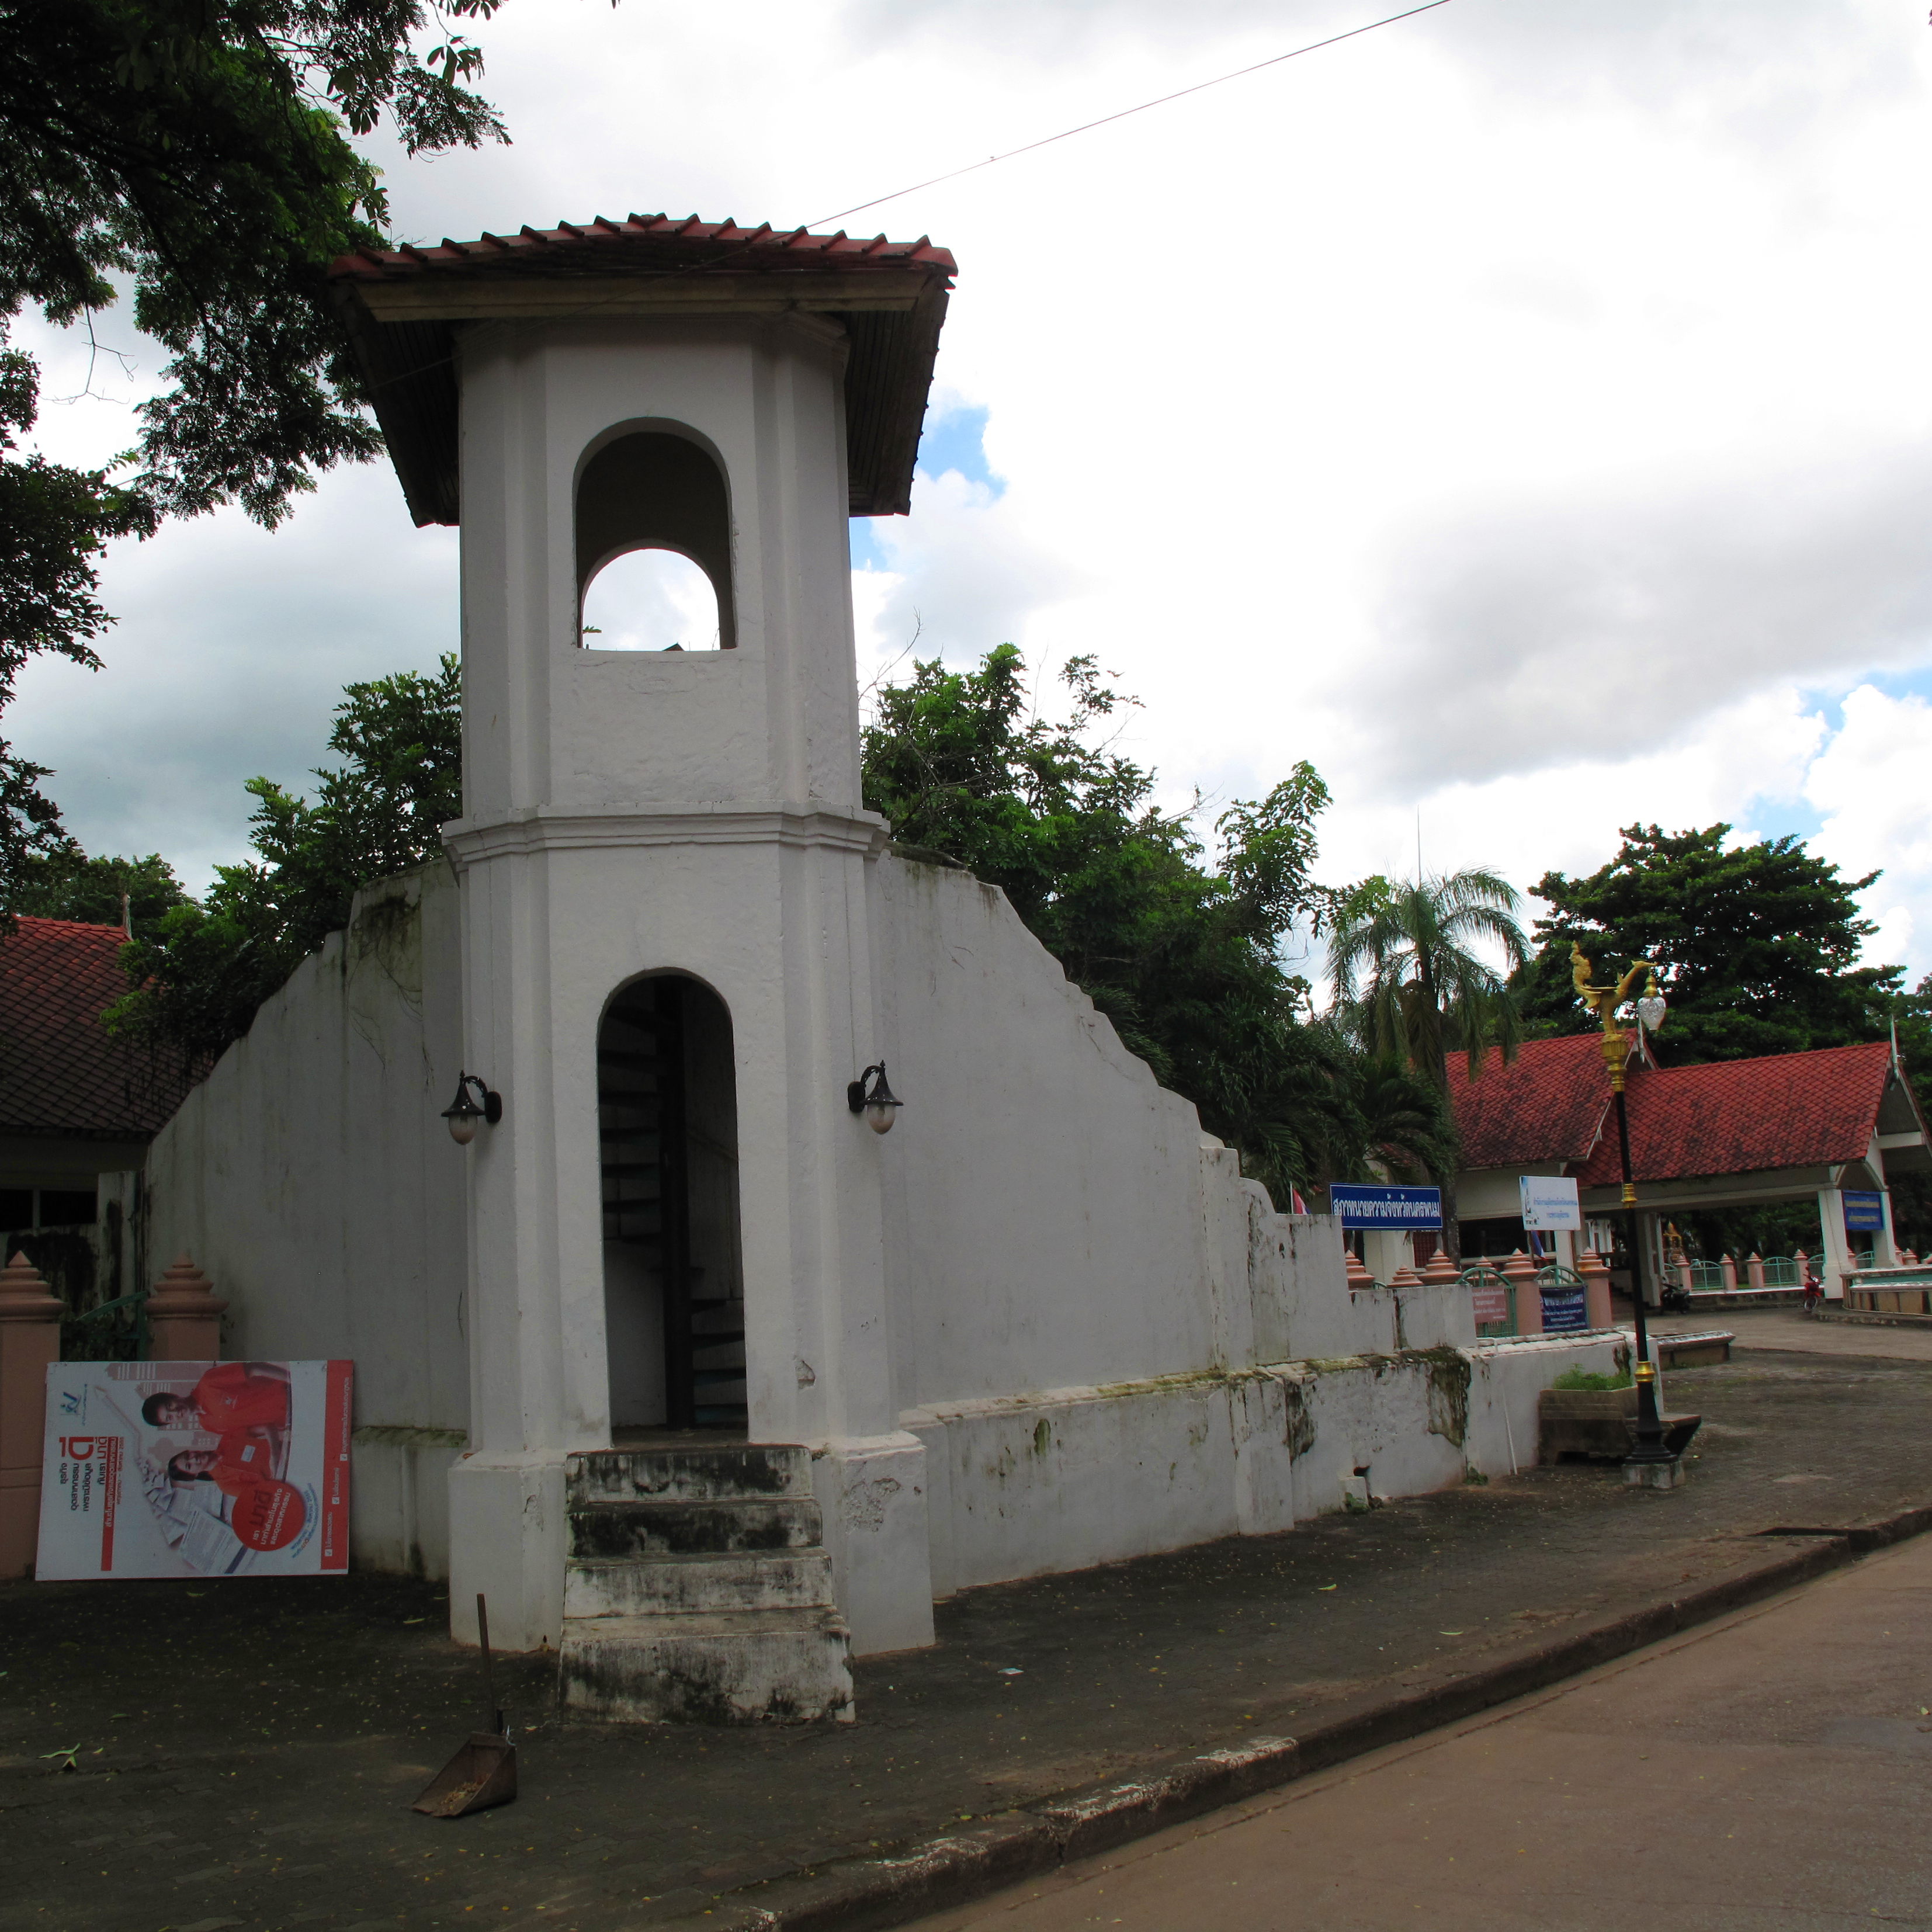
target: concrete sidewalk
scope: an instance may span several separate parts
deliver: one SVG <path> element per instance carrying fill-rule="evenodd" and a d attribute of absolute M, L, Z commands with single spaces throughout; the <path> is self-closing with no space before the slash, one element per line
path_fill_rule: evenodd
<path fill-rule="evenodd" d="M 1064 1932 L 1095 1923 L 1146 1932 L 1615 1932 L 1642 1922 L 1717 1932 L 1823 1932 L 1852 1922 L 1932 1927 L 1932 1664 L 1922 1635 L 1932 1617 L 1932 1538 L 1920 1538 L 1787 1594 L 1515 1703 L 958 1910 L 919 1922 L 914 1932 Z"/>
<path fill-rule="evenodd" d="M 356 1932 L 490 1923 L 614 1932 L 711 1908 L 721 1892 L 868 1855 L 1265 1736 L 1299 1735 L 1399 1708 L 1421 1712 L 1498 1667 L 1533 1663 L 1576 1633 L 1630 1623 L 1701 1590 L 1750 1594 L 1836 1546 L 1760 1532 L 1845 1526 L 1932 1503 L 1932 1364 L 1751 1352 L 1730 1365 L 1671 1375 L 1670 1402 L 1706 1415 L 1693 1484 L 1672 1495 L 1627 1492 L 1612 1472 L 1564 1467 L 1162 1558 L 968 1594 L 940 1608 L 938 1647 L 861 1663 L 856 1726 L 726 1731 L 564 1726 L 552 1716 L 553 1659 L 514 1660 L 506 1674 L 526 1794 L 514 1806 L 449 1825 L 411 1814 L 407 1802 L 477 1719 L 476 1660 L 447 1643 L 439 1592 L 400 1581 L 13 1586 L 0 1600 L 0 1929 L 81 1926 L 112 1932 L 318 1925 Z"/>

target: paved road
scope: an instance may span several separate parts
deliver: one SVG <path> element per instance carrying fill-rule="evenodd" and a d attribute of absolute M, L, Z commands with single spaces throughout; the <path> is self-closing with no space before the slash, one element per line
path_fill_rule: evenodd
<path fill-rule="evenodd" d="M 1749 1611 L 1511 1706 L 956 1912 L 922 1922 L 923 1932 L 1058 1932 L 1096 1925 L 1142 1932 L 1614 1932 L 1645 1923 L 1718 1932 L 1815 1932 L 1856 1924 L 1932 1925 L 1932 1537 L 1922 1538 Z"/>
<path fill-rule="evenodd" d="M 1915 1328 L 1808 1318 L 1796 1309 L 1734 1310 L 1718 1310 L 1702 1316 L 1670 1316 L 1653 1318 L 1652 1326 L 1658 1333 L 1692 1332 L 1721 1328 L 1733 1332 L 1738 1348 L 1882 1359 L 1932 1360 L 1932 1326 Z"/>

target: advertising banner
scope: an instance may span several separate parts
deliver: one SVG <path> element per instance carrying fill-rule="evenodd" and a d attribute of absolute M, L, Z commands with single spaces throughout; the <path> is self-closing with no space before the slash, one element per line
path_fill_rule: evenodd
<path fill-rule="evenodd" d="M 59 1363 L 49 1366 L 37 1580 L 340 1574 L 348 1568 L 352 1366 L 348 1361 Z"/>
<path fill-rule="evenodd" d="M 1337 1184 L 1330 1186 L 1330 1211 L 1340 1216 L 1343 1228 L 1372 1228 L 1388 1230 L 1438 1230 L 1442 1225 L 1440 1190 L 1432 1187 Z"/>
<path fill-rule="evenodd" d="M 1585 1286 L 1580 1282 L 1574 1284 L 1545 1285 L 1541 1290 L 1541 1308 L 1544 1330 L 1547 1334 L 1584 1331 L 1588 1327 Z"/>
<path fill-rule="evenodd" d="M 1520 1177 L 1522 1224 L 1526 1230 L 1546 1232 L 1580 1230 L 1582 1225 L 1577 1182 L 1574 1178 L 1526 1175 Z"/>
<path fill-rule="evenodd" d="M 1845 1228 L 1849 1232 L 1882 1232 L 1885 1226 L 1882 1196 L 1876 1192 L 1846 1190 L 1841 1194 Z"/>

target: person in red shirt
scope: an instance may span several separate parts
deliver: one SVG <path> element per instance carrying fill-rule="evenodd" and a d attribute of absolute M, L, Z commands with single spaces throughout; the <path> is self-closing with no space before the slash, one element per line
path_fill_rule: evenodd
<path fill-rule="evenodd" d="M 289 1426 L 290 1378 L 286 1368 L 279 1364 L 261 1362 L 232 1362 L 219 1364 L 204 1373 L 190 1395 L 184 1396 L 166 1392 L 149 1396 L 142 1406 L 142 1417 L 150 1426 L 160 1428 L 195 1429 L 224 1436 L 254 1429 L 285 1430 Z"/>

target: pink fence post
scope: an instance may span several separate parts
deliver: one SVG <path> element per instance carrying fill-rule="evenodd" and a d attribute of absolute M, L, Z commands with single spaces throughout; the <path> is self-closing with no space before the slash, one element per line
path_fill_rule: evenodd
<path fill-rule="evenodd" d="M 211 1283 L 184 1252 L 170 1266 L 151 1294 L 146 1305 L 150 1334 L 149 1358 L 156 1360 L 214 1360 L 220 1358 L 220 1318 L 229 1304 L 214 1294 Z"/>
<path fill-rule="evenodd" d="M 1753 1289 L 1762 1289 L 1765 1286 L 1763 1261 L 1760 1255 L 1754 1251 L 1747 1257 L 1746 1267 L 1748 1286 Z"/>
<path fill-rule="evenodd" d="M 1592 1248 L 1586 1248 L 1579 1257 L 1578 1271 L 1584 1281 L 1587 1324 L 1592 1329 L 1607 1329 L 1615 1325 L 1610 1270 L 1600 1254 Z"/>
<path fill-rule="evenodd" d="M 1536 1280 L 1536 1264 L 1522 1250 L 1517 1250 L 1502 1264 L 1499 1272 L 1514 1286 L 1516 1333 L 1522 1336 L 1543 1333 L 1541 1297 Z"/>
<path fill-rule="evenodd" d="M 1460 1280 L 1460 1270 L 1448 1255 L 1445 1249 L 1438 1245 L 1420 1276 L 1422 1284 L 1432 1286 L 1456 1284 Z"/>
<path fill-rule="evenodd" d="M 0 1579 L 13 1580 L 32 1574 L 36 1555 L 44 1434 L 46 1371 L 58 1359 L 61 1302 L 23 1255 L 16 1253 L 0 1275 Z"/>
<path fill-rule="evenodd" d="M 1727 1252 L 1722 1256 L 1720 1265 L 1721 1286 L 1726 1292 L 1734 1292 L 1737 1286 L 1737 1266 L 1734 1256 Z"/>

